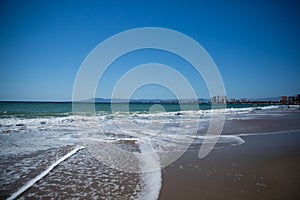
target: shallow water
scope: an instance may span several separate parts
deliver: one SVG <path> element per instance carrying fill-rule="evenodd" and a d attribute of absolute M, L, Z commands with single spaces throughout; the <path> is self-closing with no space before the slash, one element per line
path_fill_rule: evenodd
<path fill-rule="evenodd" d="M 23 105 L 1 105 L 2 114 L 0 120 L 0 170 L 0 199 L 6 198 L 43 172 L 58 160 L 79 146 L 87 144 L 87 149 L 83 149 L 57 165 L 48 175 L 44 177 L 22 194 L 21 198 L 63 199 L 70 198 L 88 199 L 92 198 L 109 199 L 158 199 L 161 183 L 161 171 L 157 170 L 149 173 L 141 173 L 161 164 L 163 152 L 184 151 L 191 143 L 200 145 L 204 142 L 213 142 L 216 138 L 212 136 L 205 136 L 205 131 L 212 117 L 215 113 L 208 109 L 202 110 L 177 110 L 169 105 L 169 111 L 150 113 L 142 109 L 129 113 L 119 112 L 113 114 L 106 110 L 98 110 L 96 115 L 70 114 L 70 104 L 59 105 L 50 115 L 51 107 L 55 107 L 59 104 L 43 105 Z M 242 120 L 255 120 L 270 117 L 281 117 L 287 115 L 291 112 L 298 112 L 298 109 L 288 110 L 281 106 L 252 107 L 218 109 L 217 113 L 226 115 L 227 121 Z M 227 134 L 219 137 L 215 148 L 225 148 L 232 145 L 242 145 L 245 141 L 239 134 Z M 117 170 L 116 163 L 129 167 L 135 167 L 136 173 L 131 173 Z M 34 115 L 32 111 L 37 108 L 41 110 L 43 106 L 47 108 L 43 114 Z M 148 154 L 154 151 L 160 156 Z M 91 150 L 97 148 L 97 155 Z M 111 161 L 103 163 L 101 159 L 109 160 Z M 195 121 L 199 121 L 199 125 L 195 126 Z M 94 142 L 85 143 L 86 139 Z"/>

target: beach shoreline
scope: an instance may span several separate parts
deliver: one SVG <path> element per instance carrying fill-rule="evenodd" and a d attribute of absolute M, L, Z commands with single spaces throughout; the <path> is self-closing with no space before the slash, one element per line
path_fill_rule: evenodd
<path fill-rule="evenodd" d="M 283 118 L 271 118 L 259 120 L 238 120 L 229 122 L 230 129 L 225 125 L 223 134 L 228 134 L 237 128 L 247 125 L 252 127 L 247 131 L 241 132 L 246 136 L 239 136 L 246 141 L 241 145 L 213 149 L 204 159 L 198 159 L 198 151 L 200 147 L 190 146 L 191 150 L 186 152 L 174 163 L 163 169 L 163 180 L 159 200 L 174 199 L 210 199 L 214 200 L 221 199 L 295 199 L 300 195 L 299 187 L 300 183 L 300 136 L 299 125 L 296 123 L 299 118 L 299 112 L 285 119 Z M 275 123 L 281 120 L 281 124 Z M 257 133 L 252 135 L 250 133 Z"/>
<path fill-rule="evenodd" d="M 49 172 L 48 168 L 82 144 L 74 126 L 75 122 L 72 115 L 68 116 L 52 116 L 35 118 L 9 117 L 1 119 L 1 129 L 4 134 L 0 134 L 2 145 L 0 167 L 3 171 L 0 175 L 0 199 L 5 199 L 22 188 L 41 174 L 48 173 L 18 197 L 22 199 L 47 199 L 51 198 L 64 199 L 76 198 L 81 199 L 140 199 L 144 197 L 148 199 L 164 199 L 293 199 L 299 195 L 298 189 L 300 177 L 298 170 L 300 166 L 300 127 L 299 123 L 300 117 L 299 110 L 273 106 L 263 108 L 230 108 L 222 110 L 226 115 L 226 121 L 221 135 L 213 150 L 203 159 L 198 159 L 198 153 L 204 138 L 209 121 L 210 110 L 175 112 L 166 112 L 154 115 L 135 113 L 119 118 L 116 122 L 126 124 L 129 119 L 135 120 L 142 124 L 148 124 L 154 116 L 155 121 L 168 126 L 160 135 L 150 135 L 152 137 L 151 144 L 145 143 L 139 138 L 133 138 L 141 144 L 156 147 L 171 145 L 175 147 L 185 141 L 189 141 L 193 143 L 185 153 L 177 160 L 154 175 L 150 173 L 129 173 L 117 170 L 111 166 L 107 166 L 94 157 L 86 147 L 62 162 Z M 125 134 L 121 134 L 113 123 L 109 113 L 103 113 L 97 117 L 101 126 L 96 133 L 101 140 L 100 147 L 104 148 L 104 144 L 114 144 L 125 150 L 130 150 L 135 143 L 129 142 L 132 138 Z M 188 126 L 181 130 L 180 134 L 176 141 L 173 133 L 180 121 L 181 116 L 185 118 L 186 125 L 191 121 L 200 118 L 200 126 L 195 136 L 192 131 Z M 102 153 L 110 158 L 119 153 L 110 148 L 106 148 Z M 139 133 L 141 138 L 148 137 L 151 130 L 146 129 Z M 84 116 L 77 116 L 83 124 L 87 123 L 91 118 Z M 140 168 L 152 163 L 151 159 L 145 157 Z M 184 140 L 192 137 L 195 141 Z M 125 158 L 117 161 L 128 162 Z"/>

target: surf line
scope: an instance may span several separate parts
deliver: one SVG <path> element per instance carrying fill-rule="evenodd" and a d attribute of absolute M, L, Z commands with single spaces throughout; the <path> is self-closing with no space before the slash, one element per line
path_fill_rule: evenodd
<path fill-rule="evenodd" d="M 76 153 L 80 150 L 85 148 L 82 146 L 81 146 L 74 149 L 58 160 L 50 166 L 47 169 L 37 176 L 29 181 L 28 183 L 23 186 L 17 191 L 10 196 L 7 200 L 11 200 L 15 199 L 20 195 L 30 188 L 31 187 L 38 181 L 42 179 L 44 177 L 58 165 L 62 162 Z"/>

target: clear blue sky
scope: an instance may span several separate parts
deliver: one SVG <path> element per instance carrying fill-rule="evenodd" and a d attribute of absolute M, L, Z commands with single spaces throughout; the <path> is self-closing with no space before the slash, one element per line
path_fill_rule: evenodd
<path fill-rule="evenodd" d="M 300 5 L 298 1 L 161 1 L 101 1 L 24 1 L 8 0 L 0 2 L 0 100 L 70 100 L 72 96 L 73 85 L 76 75 L 81 63 L 87 55 L 97 44 L 111 36 L 125 30 L 140 27 L 163 27 L 176 30 L 193 38 L 205 48 L 217 65 L 224 80 L 227 96 L 236 98 L 249 97 L 253 98 L 300 94 Z M 195 75 L 193 70 L 183 66 L 189 64 L 166 52 L 150 50 L 142 52 L 134 52 L 117 60 L 99 86 L 97 97 L 108 97 L 116 80 L 131 67 L 148 62 L 156 62 L 169 65 L 182 72 L 191 82 L 200 97 L 208 98 L 208 94 L 202 80 Z M 144 87 L 145 93 L 137 91 L 136 97 L 171 97 L 170 92 L 155 87 Z"/>

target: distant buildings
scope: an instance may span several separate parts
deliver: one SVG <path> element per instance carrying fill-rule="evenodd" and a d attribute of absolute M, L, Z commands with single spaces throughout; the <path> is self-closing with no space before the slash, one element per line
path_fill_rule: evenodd
<path fill-rule="evenodd" d="M 299 94 L 295 96 L 288 96 L 290 97 L 282 96 L 281 103 L 284 104 L 300 104 L 300 94 Z"/>
<path fill-rule="evenodd" d="M 290 104 L 288 105 L 293 104 L 300 104 L 300 94 L 299 94 L 295 96 L 288 96 L 290 97 L 284 96 L 283 95 L 280 101 L 281 104 Z"/>
<path fill-rule="evenodd" d="M 243 98 L 237 99 L 233 98 L 227 99 L 227 97 L 225 96 L 220 95 L 214 96 L 209 100 L 210 99 L 182 99 L 178 101 L 174 100 L 159 100 L 155 101 L 151 100 L 151 103 L 170 103 L 189 104 L 205 104 L 209 103 L 214 104 L 255 104 L 259 105 L 272 104 L 278 105 L 281 104 L 285 104 L 289 105 L 294 104 L 300 105 L 300 94 L 293 96 L 285 96 L 269 98 L 253 99 Z M 150 104 L 149 100 L 146 102 Z"/>
<path fill-rule="evenodd" d="M 213 96 L 211 99 L 211 103 L 214 104 L 226 104 L 227 100 L 226 96 Z"/>
<path fill-rule="evenodd" d="M 238 101 L 241 103 L 246 103 L 250 102 L 247 98 L 243 98 Z"/>
<path fill-rule="evenodd" d="M 245 98 L 239 99 L 241 100 L 237 100 L 233 98 L 232 98 L 228 100 L 227 100 L 226 96 L 213 96 L 211 99 L 211 103 L 214 104 L 219 104 L 234 103 L 249 103 L 251 102 L 247 99 Z"/>
<path fill-rule="evenodd" d="M 296 96 L 289 96 L 288 99 L 288 103 L 290 104 L 294 104 L 294 103 L 297 99 L 296 100 Z"/>
<path fill-rule="evenodd" d="M 291 105 L 295 104 L 300 105 L 300 94 L 293 96 L 282 96 L 278 98 L 264 98 L 260 99 L 252 100 L 246 98 L 236 99 L 234 98 L 230 98 L 228 101 L 226 97 L 227 96 L 213 96 L 211 99 L 211 104 L 227 104 L 225 103 L 234 104 L 284 104 Z"/>
<path fill-rule="evenodd" d="M 287 96 L 282 96 L 281 101 L 282 104 L 286 104 L 287 102 Z"/>
<path fill-rule="evenodd" d="M 229 99 L 228 103 L 236 103 L 236 99 L 232 98 L 230 99 Z"/>

